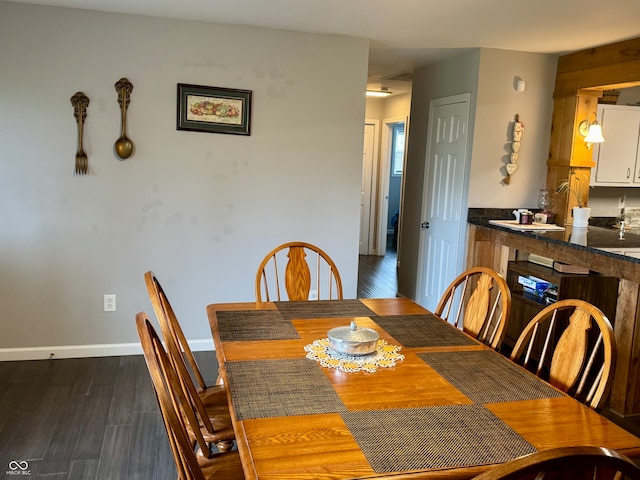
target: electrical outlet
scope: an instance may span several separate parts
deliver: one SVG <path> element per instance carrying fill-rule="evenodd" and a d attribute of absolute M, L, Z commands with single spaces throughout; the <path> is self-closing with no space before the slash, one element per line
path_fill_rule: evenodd
<path fill-rule="evenodd" d="M 316 300 L 318 299 L 318 295 L 317 290 L 311 290 L 309 294 L 309 300 Z"/>
<path fill-rule="evenodd" d="M 105 294 L 104 297 L 104 310 L 105 312 L 109 312 L 116 311 L 116 295 L 114 294 Z"/>
<path fill-rule="evenodd" d="M 620 197 L 619 198 L 618 209 L 621 210 L 625 208 L 626 196 L 626 194 Z"/>

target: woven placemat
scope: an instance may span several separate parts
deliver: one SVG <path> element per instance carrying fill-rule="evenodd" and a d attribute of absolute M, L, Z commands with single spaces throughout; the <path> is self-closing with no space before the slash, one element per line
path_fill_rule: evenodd
<path fill-rule="evenodd" d="M 476 345 L 473 340 L 465 336 L 462 332 L 448 324 L 441 319 L 431 314 L 414 315 L 376 316 L 371 318 L 387 332 L 391 335 L 406 348 L 411 348 L 445 346 L 457 346 Z"/>
<path fill-rule="evenodd" d="M 474 402 L 482 404 L 558 397 L 563 396 L 544 381 L 525 371 L 506 358 L 493 351 L 486 350 L 482 351 L 452 352 L 435 352 L 418 354 L 418 356 L 448 381 Z"/>
<path fill-rule="evenodd" d="M 303 359 L 263 360 L 225 363 L 228 379 L 228 384 L 238 420 L 257 418 L 343 412 L 346 408 L 317 363 L 313 360 Z"/>
<path fill-rule="evenodd" d="M 375 411 L 358 411 L 343 413 L 342 417 L 375 472 L 380 473 L 405 470 L 456 467 L 502 463 L 537 450 L 502 421 L 482 405 L 461 405 Z"/>
<path fill-rule="evenodd" d="M 282 315 L 277 310 L 266 310 L 260 311 L 253 310 L 249 311 L 220 311 L 216 313 L 220 338 L 222 342 L 229 341 L 272 340 L 293 339 L 300 338 L 292 323 L 288 320 L 283 319 Z"/>
<path fill-rule="evenodd" d="M 358 300 L 322 300 L 320 301 L 282 302 L 276 302 L 276 306 L 284 318 L 288 320 L 299 319 L 330 318 L 343 317 L 368 317 L 376 314 Z"/>

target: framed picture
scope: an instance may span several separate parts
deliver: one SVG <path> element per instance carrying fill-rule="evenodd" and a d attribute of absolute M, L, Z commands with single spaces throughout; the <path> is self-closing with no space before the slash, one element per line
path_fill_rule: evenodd
<path fill-rule="evenodd" d="M 250 120 L 252 91 L 235 89 L 182 84 L 177 84 L 177 129 L 204 132 L 250 135 Z"/>

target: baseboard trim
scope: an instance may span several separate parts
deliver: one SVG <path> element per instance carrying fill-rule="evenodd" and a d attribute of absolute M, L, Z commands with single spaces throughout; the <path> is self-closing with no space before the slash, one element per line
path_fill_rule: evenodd
<path fill-rule="evenodd" d="M 82 345 L 9 348 L 0 348 L 0 361 L 38 360 L 45 359 L 98 357 L 113 356 L 136 355 L 142 355 L 142 350 L 139 343 L 122 343 L 120 344 L 106 344 Z M 215 350 L 212 339 L 189 340 L 189 347 L 194 351 L 200 351 Z"/>

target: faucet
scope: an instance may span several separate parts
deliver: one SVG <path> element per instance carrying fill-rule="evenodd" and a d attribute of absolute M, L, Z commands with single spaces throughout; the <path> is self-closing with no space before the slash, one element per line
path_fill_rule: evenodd
<path fill-rule="evenodd" d="M 621 213 L 619 217 L 619 239 L 623 241 L 625 237 L 624 237 L 626 229 L 626 224 L 628 221 L 628 217 L 624 212 L 624 208 L 621 208 Z"/>

